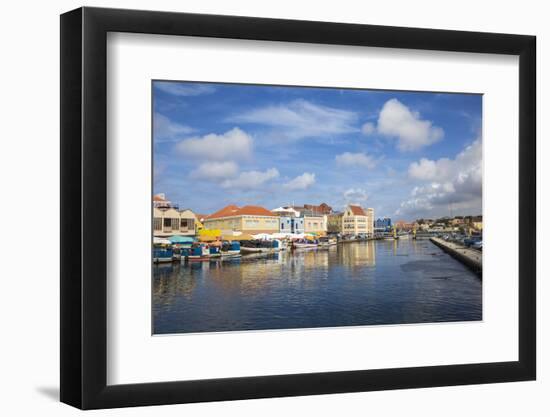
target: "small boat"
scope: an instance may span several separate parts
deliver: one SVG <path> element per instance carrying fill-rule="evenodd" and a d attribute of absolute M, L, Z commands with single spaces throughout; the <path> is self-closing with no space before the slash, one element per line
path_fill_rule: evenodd
<path fill-rule="evenodd" d="M 208 255 L 210 259 L 215 258 L 221 258 L 222 254 L 221 253 L 221 247 L 216 245 L 210 245 L 209 248 L 209 255 Z"/>
<path fill-rule="evenodd" d="M 153 263 L 163 263 L 172 262 L 173 258 L 173 253 L 172 244 L 169 240 L 160 238 L 154 238 L 153 245 Z"/>
<path fill-rule="evenodd" d="M 319 246 L 322 247 L 328 247 L 337 245 L 337 240 L 338 239 L 334 238 L 323 237 L 319 239 Z"/>
<path fill-rule="evenodd" d="M 281 251 L 285 248 L 282 241 L 276 239 L 271 240 L 257 240 L 245 241 L 241 242 L 240 252 L 244 254 L 257 253 L 272 253 Z"/>
<path fill-rule="evenodd" d="M 319 246 L 319 242 L 317 240 L 313 240 L 301 239 L 293 242 L 293 248 L 296 249 L 307 249 L 316 248 Z"/>
<path fill-rule="evenodd" d="M 188 261 L 204 261 L 209 260 L 210 256 L 210 253 L 208 245 L 197 243 L 198 244 L 193 244 L 187 257 Z"/>
<path fill-rule="evenodd" d="M 241 247 L 240 243 L 236 241 L 231 241 L 233 242 L 225 242 L 222 244 L 221 251 L 221 256 L 223 259 L 240 257 L 241 255 Z"/>

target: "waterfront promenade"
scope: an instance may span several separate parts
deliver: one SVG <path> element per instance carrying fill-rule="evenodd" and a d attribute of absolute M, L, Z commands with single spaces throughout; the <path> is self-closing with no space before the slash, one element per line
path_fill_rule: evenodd
<path fill-rule="evenodd" d="M 429 239 L 436 245 L 449 254 L 462 262 L 473 270 L 481 275 L 482 269 L 482 252 L 477 250 L 465 247 L 456 243 L 446 241 L 437 237 L 433 237 Z"/>

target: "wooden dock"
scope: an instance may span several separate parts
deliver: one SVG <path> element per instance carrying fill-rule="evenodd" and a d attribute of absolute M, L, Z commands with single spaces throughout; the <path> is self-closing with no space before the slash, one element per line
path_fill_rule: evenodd
<path fill-rule="evenodd" d="M 474 249 L 467 248 L 461 245 L 451 242 L 449 242 L 437 237 L 433 237 L 429 240 L 446 252 L 463 263 L 481 276 L 482 270 L 482 252 Z"/>

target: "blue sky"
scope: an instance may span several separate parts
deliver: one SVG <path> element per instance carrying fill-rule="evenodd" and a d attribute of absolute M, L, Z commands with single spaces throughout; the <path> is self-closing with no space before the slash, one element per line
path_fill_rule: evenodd
<path fill-rule="evenodd" d="M 153 105 L 154 193 L 165 193 L 170 200 L 199 213 L 211 213 L 228 204 L 255 204 L 271 209 L 282 205 L 326 202 L 335 209 L 341 209 L 350 203 L 374 208 L 376 217 L 388 216 L 408 220 L 453 214 L 481 214 L 482 155 L 481 151 L 482 95 L 344 89 L 185 82 L 153 81 Z"/>

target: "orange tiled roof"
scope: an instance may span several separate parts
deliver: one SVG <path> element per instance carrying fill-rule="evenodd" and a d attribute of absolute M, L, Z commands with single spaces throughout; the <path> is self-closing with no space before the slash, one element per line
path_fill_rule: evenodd
<path fill-rule="evenodd" d="M 349 207 L 354 215 L 362 216 L 366 216 L 367 215 L 362 207 L 354 205 L 350 205 Z"/>
<path fill-rule="evenodd" d="M 235 205 L 228 205 L 220 210 L 206 217 L 207 219 L 211 219 L 225 217 L 245 215 L 255 215 L 264 216 L 277 217 L 268 210 L 260 206 L 256 206 L 248 205 L 241 208 Z"/>
<path fill-rule="evenodd" d="M 195 217 L 200 221 L 202 219 L 204 219 L 208 217 L 209 216 L 205 214 L 201 214 L 195 213 Z"/>
<path fill-rule="evenodd" d="M 153 201 L 166 201 L 165 199 L 158 195 L 154 195 L 153 197 Z"/>

